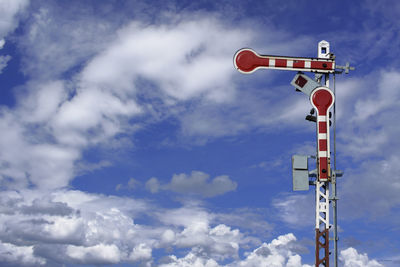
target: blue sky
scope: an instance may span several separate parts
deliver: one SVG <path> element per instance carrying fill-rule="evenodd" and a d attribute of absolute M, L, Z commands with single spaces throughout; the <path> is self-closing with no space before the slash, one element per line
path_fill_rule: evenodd
<path fill-rule="evenodd" d="M 316 57 L 318 41 L 328 40 L 339 65 L 349 62 L 357 69 L 349 74 L 336 76 L 337 130 L 337 166 L 346 173 L 338 182 L 339 208 L 339 266 L 398 266 L 400 262 L 399 217 L 400 194 L 399 159 L 400 65 L 397 59 L 400 50 L 399 23 L 400 4 L 396 1 L 158 1 L 58 1 L 0 0 L 0 189 L 0 261 L 2 266 L 83 266 L 104 265 L 127 266 L 312 266 L 314 262 L 314 190 L 292 193 L 291 158 L 293 154 L 315 154 L 315 124 L 304 120 L 311 107 L 306 95 L 295 92 L 290 84 L 295 72 L 259 70 L 248 76 L 234 70 L 232 59 L 238 48 L 249 47 L 262 54 Z"/>

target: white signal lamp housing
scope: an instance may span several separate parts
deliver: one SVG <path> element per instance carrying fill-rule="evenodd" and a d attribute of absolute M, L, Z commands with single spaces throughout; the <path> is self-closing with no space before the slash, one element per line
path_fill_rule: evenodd
<path fill-rule="evenodd" d="M 330 46 L 329 42 L 323 40 L 318 43 L 318 58 L 329 59 L 330 57 Z"/>

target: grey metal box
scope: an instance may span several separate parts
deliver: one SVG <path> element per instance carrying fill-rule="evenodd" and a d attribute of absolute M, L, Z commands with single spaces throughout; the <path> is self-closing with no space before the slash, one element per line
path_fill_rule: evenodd
<path fill-rule="evenodd" d="M 305 191 L 309 190 L 309 181 L 308 170 L 293 170 L 293 190 L 296 191 Z"/>
<path fill-rule="evenodd" d="M 308 170 L 308 156 L 300 155 L 293 155 L 292 158 L 292 167 L 293 169 Z"/>
<path fill-rule="evenodd" d="M 293 189 L 294 191 L 298 191 L 309 190 L 309 182 L 308 161 L 308 156 L 300 155 L 293 155 L 292 158 L 292 167 L 293 185 Z"/>

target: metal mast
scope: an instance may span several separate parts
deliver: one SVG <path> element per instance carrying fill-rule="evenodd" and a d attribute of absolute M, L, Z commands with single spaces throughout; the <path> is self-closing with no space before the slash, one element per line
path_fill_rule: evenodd
<path fill-rule="evenodd" d="M 316 122 L 317 126 L 317 178 L 315 183 L 316 195 L 316 232 L 315 239 L 316 243 L 315 248 L 316 259 L 315 266 L 319 267 L 322 263 L 323 266 L 329 267 L 329 230 L 330 226 L 329 221 L 329 182 L 331 181 L 332 173 L 330 166 L 330 136 L 329 109 L 333 106 L 335 95 L 329 88 L 329 73 L 324 74 L 325 78 L 324 87 L 317 88 L 312 93 L 310 99 L 311 103 L 317 112 Z M 328 58 L 331 56 L 329 43 L 325 41 L 321 41 L 318 45 L 318 58 Z"/>

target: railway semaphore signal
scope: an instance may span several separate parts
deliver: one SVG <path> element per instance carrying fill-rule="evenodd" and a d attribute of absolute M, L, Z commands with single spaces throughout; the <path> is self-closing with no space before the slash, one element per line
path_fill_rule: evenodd
<path fill-rule="evenodd" d="M 296 71 L 316 72 L 321 73 L 335 73 L 335 59 L 304 58 L 298 57 L 270 56 L 272 55 L 260 55 L 251 49 L 245 48 L 238 51 L 237 52 L 234 57 L 234 64 L 237 70 L 241 72 L 246 74 L 251 73 L 259 69 L 274 69 Z"/>
<path fill-rule="evenodd" d="M 308 115 L 305 119 L 316 122 L 317 147 L 315 156 L 310 156 L 294 155 L 292 158 L 293 190 L 308 190 L 310 184 L 315 185 L 316 199 L 315 212 L 316 216 L 315 237 L 316 244 L 315 257 L 316 255 L 315 266 L 318 267 L 321 265 L 329 267 L 329 230 L 330 226 L 329 219 L 329 209 L 330 201 L 332 201 L 334 230 L 334 266 L 337 267 L 337 243 L 338 239 L 337 232 L 336 177 L 341 177 L 343 172 L 336 170 L 336 149 L 334 149 L 334 167 L 332 171 L 331 166 L 330 139 L 330 110 L 333 105 L 334 109 L 334 126 L 336 128 L 335 119 L 336 114 L 335 105 L 335 89 L 332 91 L 329 86 L 329 75 L 344 72 L 347 74 L 351 70 L 355 70 L 347 62 L 345 66 L 337 66 L 335 62 L 335 57 L 330 51 L 330 43 L 324 40 L 318 43 L 318 58 L 313 58 L 261 55 L 249 48 L 240 49 L 234 56 L 234 66 L 240 73 L 249 74 L 259 69 L 270 69 L 296 71 L 298 72 L 291 83 L 295 87 L 297 91 L 301 91 L 307 95 L 313 107 L 312 113 L 316 113 L 316 117 L 312 114 Z M 316 158 L 316 170 L 309 171 L 308 166 L 308 158 Z M 308 72 L 315 73 L 315 79 L 313 79 L 302 72 Z M 332 185 L 332 196 L 330 196 L 330 185 Z M 335 128 L 334 129 L 334 144 L 335 140 Z"/>

